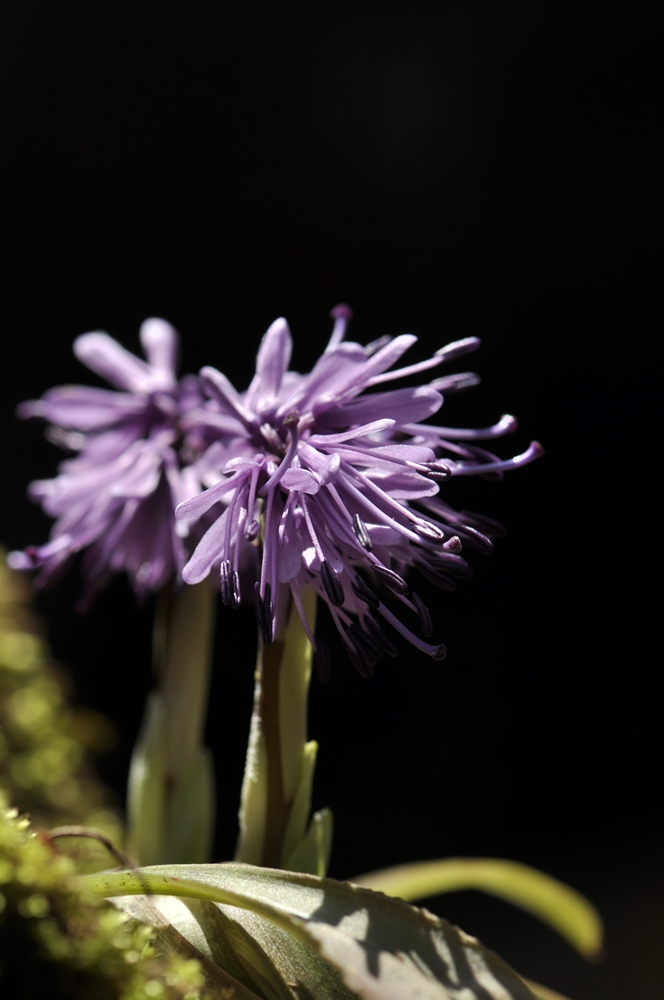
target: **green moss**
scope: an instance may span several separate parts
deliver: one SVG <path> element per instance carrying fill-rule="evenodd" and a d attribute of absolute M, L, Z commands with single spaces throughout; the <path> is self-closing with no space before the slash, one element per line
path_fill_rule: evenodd
<path fill-rule="evenodd" d="M 118 813 L 111 808 L 109 794 L 96 777 L 90 763 L 92 754 L 109 748 L 114 740 L 113 728 L 107 720 L 96 713 L 72 708 L 66 698 L 67 677 L 53 662 L 37 622 L 29 609 L 30 588 L 27 579 L 5 567 L 4 554 L 0 550 L 0 789 L 5 791 L 8 801 L 30 815 L 34 825 L 48 828 L 63 824 L 78 824 L 99 828 L 118 845 L 123 835 Z"/>
<path fill-rule="evenodd" d="M 32 831 L 28 821 L 9 808 L 0 792 L 0 992 L 17 1000 L 46 996 L 51 1000 L 182 1000 L 203 997 L 203 976 L 198 961 L 174 955 L 157 954 L 153 929 L 131 920 L 108 903 L 84 892 L 72 859 L 57 853 L 46 836 Z"/>

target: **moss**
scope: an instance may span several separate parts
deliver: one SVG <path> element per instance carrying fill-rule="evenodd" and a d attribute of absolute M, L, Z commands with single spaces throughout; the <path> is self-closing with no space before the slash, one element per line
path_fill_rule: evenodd
<path fill-rule="evenodd" d="M 115 739 L 111 723 L 97 713 L 71 708 L 66 699 L 67 677 L 53 662 L 37 621 L 29 609 L 30 586 L 27 579 L 5 567 L 4 554 L 0 550 L 0 786 L 11 803 L 30 815 L 35 826 L 52 827 L 65 823 L 97 827 L 118 844 L 122 838 L 122 826 L 107 791 L 95 776 L 91 763 L 92 754 L 109 748 Z"/>
<path fill-rule="evenodd" d="M 0 792 L 0 992 L 17 1000 L 46 996 L 51 1000 L 182 1000 L 203 997 L 203 976 L 198 961 L 174 955 L 157 954 L 153 929 L 131 920 L 111 905 L 83 891 L 72 858 L 57 853 L 46 835 L 33 832 L 28 821 L 9 808 Z"/>

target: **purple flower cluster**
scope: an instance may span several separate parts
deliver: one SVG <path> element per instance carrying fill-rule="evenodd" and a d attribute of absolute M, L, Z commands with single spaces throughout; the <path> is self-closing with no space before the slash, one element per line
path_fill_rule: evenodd
<path fill-rule="evenodd" d="M 410 568 L 445 590 L 471 573 L 460 553 L 463 546 L 490 551 L 496 524 L 475 515 L 460 515 L 440 499 L 440 484 L 452 476 L 497 475 L 536 459 L 542 448 L 534 441 L 523 454 L 504 461 L 475 442 L 499 437 L 516 429 L 516 419 L 506 415 L 494 427 L 462 431 L 425 422 L 441 408 L 443 395 L 478 383 L 473 373 L 452 374 L 415 387 L 392 388 L 389 383 L 427 371 L 479 347 L 475 337 L 448 345 L 423 362 L 392 368 L 417 338 L 409 335 L 383 338 L 365 347 L 344 339 L 351 310 L 338 305 L 330 343 L 310 373 L 301 375 L 289 370 L 293 342 L 285 319 L 276 320 L 265 334 L 258 353 L 256 373 L 246 393 L 239 393 L 222 373 L 210 367 L 178 383 L 175 377 L 176 334 L 165 322 L 150 319 L 140 330 L 148 364 L 127 353 L 105 334 L 88 334 L 75 342 L 77 356 L 123 392 L 63 386 L 22 407 L 22 415 L 43 416 L 58 427 L 61 443 L 80 449 L 78 457 L 64 464 L 58 478 L 31 485 L 31 494 L 57 519 L 49 545 L 12 556 L 15 567 L 41 566 L 46 579 L 75 552 L 89 546 L 82 570 L 95 589 L 110 573 L 126 569 L 139 593 L 159 589 L 178 576 L 191 585 L 219 572 L 223 603 L 235 607 L 240 603 L 242 570 L 254 555 L 256 618 L 266 644 L 280 632 L 292 600 L 316 651 L 319 674 L 325 679 L 328 668 L 323 644 L 309 631 L 301 600 L 302 587 L 310 585 L 329 608 L 351 660 L 362 674 L 370 675 L 381 654 L 395 652 L 386 624 L 437 660 L 445 654 L 444 646 L 427 641 L 434 631 L 430 613 L 408 582 Z"/>
<path fill-rule="evenodd" d="M 77 454 L 63 463 L 55 479 L 32 482 L 28 493 L 56 520 L 48 544 L 12 553 L 8 561 L 16 569 L 40 569 L 38 582 L 44 585 L 63 570 L 75 554 L 87 548 L 81 569 L 87 586 L 82 604 L 86 606 L 111 575 L 126 570 L 139 597 L 162 588 L 180 573 L 187 556 L 183 541 L 188 531 L 178 527 L 173 514 L 175 506 L 201 486 L 194 466 L 181 462 L 182 416 L 203 402 L 197 378 L 177 379 L 178 333 L 165 321 L 151 318 L 141 325 L 140 338 L 147 362 L 135 357 L 104 332 L 85 333 L 73 343 L 77 359 L 120 391 L 82 386 L 63 386 L 50 389 L 42 399 L 20 404 L 19 417 L 42 417 L 51 423 L 49 438 Z"/>

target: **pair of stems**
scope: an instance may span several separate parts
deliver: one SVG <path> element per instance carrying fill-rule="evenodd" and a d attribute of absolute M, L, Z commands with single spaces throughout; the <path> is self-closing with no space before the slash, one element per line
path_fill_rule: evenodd
<path fill-rule="evenodd" d="M 153 643 L 156 686 L 148 701 L 144 721 L 131 762 L 128 795 L 128 848 L 138 864 L 199 863 L 209 861 L 214 831 L 214 782 L 211 756 L 204 743 L 215 621 L 215 595 L 207 581 L 176 593 L 164 592 L 158 596 Z M 312 653 L 297 613 L 292 608 L 287 627 L 269 647 L 259 641 L 254 704 L 240 815 L 240 832 L 236 860 L 269 867 L 281 867 L 306 834 L 316 746 L 306 741 L 308 695 Z M 312 627 L 315 619 L 315 593 L 305 595 L 306 612 Z M 297 798 L 298 817 L 292 813 Z"/>

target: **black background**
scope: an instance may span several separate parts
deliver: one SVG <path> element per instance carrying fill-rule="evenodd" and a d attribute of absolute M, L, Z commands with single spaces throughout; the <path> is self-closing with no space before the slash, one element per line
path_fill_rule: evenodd
<path fill-rule="evenodd" d="M 607 961 L 587 967 L 552 932 L 505 904 L 471 893 L 439 898 L 430 905 L 501 952 L 521 971 L 581 1000 L 656 997 L 664 988 L 660 664 L 647 630 L 657 612 L 657 528 L 651 501 L 659 453 L 654 444 L 660 250 L 654 21 L 639 3 L 420 2 L 248 3 L 4 0 L 0 12 L 2 103 L 1 271 L 3 451 L 2 536 L 11 548 L 46 539 L 48 520 L 24 499 L 27 480 L 53 474 L 58 456 L 35 427 L 16 424 L 12 408 L 54 384 L 92 380 L 69 349 L 76 334 L 101 327 L 135 350 L 139 323 L 150 314 L 170 319 L 183 336 L 183 371 L 213 363 L 244 389 L 262 331 L 278 314 L 289 318 L 296 343 L 294 366 L 306 371 L 327 341 L 327 311 L 339 300 L 352 304 L 354 340 L 407 331 L 421 336 L 413 358 L 462 336 L 481 336 L 483 350 L 456 366 L 480 371 L 483 386 L 445 402 L 444 423 L 480 426 L 508 411 L 518 414 L 522 428 L 502 445 L 505 457 L 539 437 L 547 457 L 498 483 L 455 482 L 451 501 L 500 519 L 510 528 L 493 557 L 474 559 L 476 576 L 453 596 L 427 591 L 449 657 L 439 665 L 406 649 L 365 682 L 339 654 L 329 687 L 312 686 L 311 734 L 321 742 L 315 804 L 333 807 L 337 824 L 332 874 L 342 877 L 391 863 L 455 854 L 512 857 L 535 865 L 578 886 L 598 903 L 607 920 Z M 56 654 L 74 673 L 78 698 L 113 717 L 121 738 L 102 769 L 119 794 L 149 682 L 150 607 L 137 611 L 125 581 L 117 581 L 85 618 L 71 610 L 80 582 L 74 573 L 38 600 Z M 209 731 L 219 766 L 219 859 L 231 856 L 251 696 L 254 634 L 251 611 L 220 614 Z"/>

